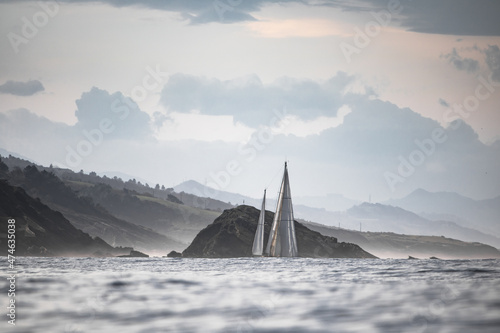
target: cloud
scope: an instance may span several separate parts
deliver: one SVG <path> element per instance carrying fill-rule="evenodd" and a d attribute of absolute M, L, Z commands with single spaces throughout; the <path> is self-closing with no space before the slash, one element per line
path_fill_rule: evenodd
<path fill-rule="evenodd" d="M 235 124 L 232 116 L 211 116 L 196 114 L 174 113 L 170 113 L 163 122 L 162 127 L 157 130 L 156 136 L 159 140 L 170 141 L 197 140 L 207 142 L 221 141 L 230 142 L 245 142 L 254 131 L 253 129 L 247 127 L 240 123 Z"/>
<path fill-rule="evenodd" d="M 72 126 L 67 124 L 54 122 L 42 116 L 37 115 L 26 109 L 17 109 L 0 114 L 0 147 L 15 152 L 20 152 L 41 163 L 49 164 L 53 163 L 61 166 L 85 165 L 86 160 L 95 160 L 106 146 L 111 146 L 115 144 L 122 145 L 128 142 L 132 145 L 141 143 L 154 142 L 153 131 L 150 126 L 150 119 L 148 115 L 139 109 L 135 103 L 119 92 L 110 95 L 107 91 L 93 87 L 89 92 L 85 92 L 76 102 L 78 108 L 75 113 L 78 120 L 76 124 Z M 79 162 L 71 164 L 67 160 L 76 161 L 68 158 L 69 151 L 79 152 Z"/>
<path fill-rule="evenodd" d="M 0 86 L 0 93 L 16 95 L 17 96 L 30 96 L 42 91 L 46 90 L 45 89 L 41 82 L 37 80 L 32 80 L 24 82 L 20 81 L 15 81 L 9 80 Z"/>
<path fill-rule="evenodd" d="M 207 115 L 233 115 L 235 121 L 254 127 L 261 125 L 268 126 L 270 121 L 275 117 L 275 110 L 286 110 L 287 114 L 296 116 L 304 120 L 313 120 L 320 116 L 335 117 L 338 108 L 343 104 L 343 97 L 342 92 L 355 78 L 340 71 L 336 76 L 322 83 L 310 80 L 301 80 L 284 77 L 268 85 L 263 84 L 256 75 L 232 80 L 223 81 L 216 79 L 180 74 L 172 75 L 162 91 L 161 96 L 161 102 L 169 111 L 185 113 L 197 112 Z"/>
<path fill-rule="evenodd" d="M 452 48 L 454 49 L 449 53 L 442 56 L 445 59 L 457 69 L 471 73 L 476 72 L 479 68 L 479 63 L 478 61 L 471 58 L 464 58 L 458 54 L 456 48 Z"/>
<path fill-rule="evenodd" d="M 204 24 L 212 22 L 225 23 L 231 23 L 256 20 L 250 13 L 260 10 L 261 7 L 267 3 L 273 3 L 278 1 L 260 0 L 254 0 L 250 1 L 242 0 L 186 0 L 170 1 L 148 0 L 130 0 L 126 1 L 118 0 L 59 0 L 59 2 L 78 3 L 88 3 L 90 4 L 98 2 L 120 8 L 133 6 L 179 13 L 184 19 L 188 20 L 190 24 Z M 298 0 L 283 0 L 279 3 L 286 2 L 301 2 Z M 7 0 L 6 2 L 15 2 L 12 0 Z"/>
<path fill-rule="evenodd" d="M 483 51 L 485 53 L 486 57 L 486 62 L 490 71 L 492 71 L 492 76 L 493 80 L 498 81 L 500 82 L 500 48 L 496 45 L 489 45 L 488 48 Z"/>
<path fill-rule="evenodd" d="M 21 109 L 11 110 L 4 113 L 0 113 L 0 147 L 15 152 L 22 152 L 22 155 L 27 156 L 33 160 L 46 162 L 48 164 L 53 163 L 51 159 L 64 153 L 64 148 L 67 143 L 75 141 L 78 135 L 71 126 L 61 123 L 54 122 L 44 117 L 35 114 L 26 109 L 22 108 Z"/>
<path fill-rule="evenodd" d="M 162 133 L 169 141 L 147 140 L 150 120 L 145 113 L 129 105 L 121 93 L 110 94 L 95 87 L 78 99 L 77 124 L 73 126 L 53 122 L 23 109 L 0 114 L 0 147 L 29 157 L 41 163 L 68 164 L 68 147 L 76 151 L 84 147 L 90 152 L 81 155 L 81 161 L 75 169 L 102 171 L 116 170 L 161 183 L 174 185 L 186 179 L 194 178 L 200 181 L 211 180 L 225 170 L 229 161 L 238 161 L 242 172 L 231 178 L 227 190 L 244 192 L 248 189 L 267 184 L 284 158 L 289 158 L 294 180 L 294 189 L 318 193 L 337 192 L 354 198 L 365 198 L 369 192 L 378 198 L 404 195 L 420 187 L 432 191 L 453 191 L 476 198 L 495 197 L 500 187 L 500 147 L 499 143 L 489 146 L 481 143 L 471 127 L 463 122 L 456 130 L 452 127 L 443 128 L 440 124 L 409 109 L 363 95 L 343 95 L 339 93 L 350 81 L 351 77 L 340 74 L 325 82 L 285 79 L 266 86 L 254 77 L 225 81 L 180 75 L 169 87 L 173 97 L 176 88 L 183 97 L 178 101 L 181 109 L 191 110 L 184 104 L 194 100 L 209 115 L 171 112 L 166 115 L 156 114 L 154 118 L 158 126 L 164 127 L 170 122 L 177 120 L 179 140 L 173 141 L 177 134 Z M 260 131 L 264 126 L 253 127 L 252 139 L 242 146 L 238 142 L 208 141 L 211 131 L 218 131 L 223 138 L 231 115 L 227 114 L 236 103 L 224 104 L 219 98 L 231 100 L 253 89 L 257 91 L 250 97 L 259 99 L 261 94 L 265 96 L 254 105 L 261 106 L 277 97 L 280 102 L 291 94 L 297 95 L 290 109 L 295 110 L 293 121 L 271 134 Z M 403 183 L 396 183 L 396 193 L 392 193 L 384 178 L 385 171 L 397 174 L 401 158 L 408 159 L 414 151 L 422 151 L 423 141 L 427 146 L 424 160 Z M 89 138 L 83 132 L 93 130 L 104 119 L 110 119 L 116 128 L 114 132 L 105 134 L 101 142 L 90 147 L 80 144 Z M 328 128 L 318 123 L 330 109 L 330 105 L 341 102 L 341 108 L 332 109 L 337 122 Z M 317 111 L 311 116 L 298 106 L 309 98 L 319 98 Z M 429 146 L 429 140 L 436 129 L 445 132 L 446 141 Z M 120 119 L 124 108 L 115 113 L 110 105 L 117 99 L 117 107 L 127 106 L 130 118 Z M 305 125 L 311 132 L 301 132 L 292 128 L 298 124 Z M 201 129 L 197 140 L 183 134 Z M 241 125 L 233 127 L 242 132 L 249 129 Z M 334 93 L 333 102 L 324 96 Z M 200 123 L 196 116 L 206 119 L 207 123 Z M 223 120 L 227 126 L 221 129 L 219 120 Z M 237 112 L 234 117 L 243 116 Z M 177 83 L 188 82 L 183 86 Z M 226 109 L 215 107 L 223 105 Z"/>
<path fill-rule="evenodd" d="M 391 103 L 378 100 L 371 100 L 365 97 L 360 97 L 351 100 L 349 105 L 351 112 L 344 117 L 342 125 L 325 130 L 319 136 L 313 137 L 299 144 L 291 146 L 302 154 L 306 154 L 315 159 L 321 158 L 323 162 L 341 160 L 354 166 L 367 163 L 372 163 L 379 166 L 387 157 L 405 153 L 414 146 L 414 139 L 419 138 L 424 138 L 429 135 L 433 128 L 440 127 L 436 121 L 424 117 L 408 108 L 402 109 Z M 308 141 L 309 145 L 303 145 Z"/>
<path fill-rule="evenodd" d="M 450 107 L 450 104 L 445 100 L 441 98 L 440 97 L 438 101 L 441 106 L 449 108 L 447 107 Z"/>
<path fill-rule="evenodd" d="M 438 1 L 432 0 L 406 1 L 402 0 L 401 5 L 402 11 L 395 21 L 411 31 L 426 33 L 451 35 L 466 36 L 500 36 L 500 26 L 498 23 L 498 14 L 500 11 L 500 2 L 493 0 L 483 0 L 479 2 L 467 0 L 442 0 Z M 381 9 L 387 9 L 388 1 L 384 0 L 366 0 L 365 2 L 370 3 Z"/>
<path fill-rule="evenodd" d="M 277 127 L 270 129 L 274 132 L 278 134 L 293 135 L 299 137 L 305 137 L 318 134 L 325 130 L 339 126 L 343 123 L 345 116 L 351 112 L 351 110 L 347 105 L 343 105 L 337 112 L 337 116 L 333 117 L 327 117 L 321 116 L 313 120 L 308 121 L 304 121 L 295 116 L 288 116 L 281 120 Z"/>
<path fill-rule="evenodd" d="M 411 154 L 422 154 L 424 158 L 421 164 L 414 167 L 414 171 L 400 183 L 396 184 L 397 195 L 404 195 L 419 187 L 434 190 L 454 191 L 474 197 L 492 197 L 497 195 L 500 184 L 500 146 L 488 146 L 479 141 L 477 133 L 463 121 L 456 130 L 452 127 L 444 128 L 436 121 L 424 117 L 407 108 L 402 109 L 388 102 L 360 98 L 350 105 L 352 112 L 345 116 L 343 123 L 339 126 L 325 130 L 319 135 L 300 138 L 292 135 L 284 135 L 276 136 L 272 144 L 263 152 L 269 156 L 285 156 L 294 162 L 305 161 L 312 167 L 327 165 L 329 171 L 323 179 L 327 188 L 342 188 L 341 192 L 358 198 L 368 191 L 384 196 L 394 195 L 384 178 L 384 172 L 398 173 L 398 168 L 401 163 L 400 158 L 409 159 Z M 438 143 L 430 141 L 435 130 L 441 131 L 446 139 Z M 321 171 L 309 170 L 308 174 L 319 174 Z M 438 173 L 431 165 L 441 165 Z M 424 143 L 426 152 L 421 148 Z"/>
<path fill-rule="evenodd" d="M 479 2 L 467 0 L 421 0 L 417 1 L 405 0 L 400 0 L 400 13 L 391 15 L 391 25 L 403 27 L 411 31 L 426 33 L 465 36 L 500 36 L 500 26 L 498 22 L 498 14 L 500 10 L 500 2 L 496 0 L 483 0 Z M 248 21 L 257 21 L 253 14 L 265 6 L 276 4 L 298 3 L 305 6 L 332 7 L 351 12 L 363 13 L 387 10 L 389 5 L 396 2 L 385 0 L 362 0 L 349 2 L 344 0 L 245 0 L 189 0 L 179 1 L 139 0 L 59 0 L 59 2 L 76 3 L 94 3 L 98 2 L 120 8 L 134 6 L 178 13 L 191 24 L 205 24 L 213 22 L 222 23 L 234 23 Z M 18 2 L 21 0 L 2 0 L 1 2 Z"/>
<path fill-rule="evenodd" d="M 248 26 L 250 30 L 260 36 L 271 38 L 302 37 L 313 37 L 336 36 L 351 36 L 342 31 L 344 30 L 338 23 L 331 20 L 321 19 L 288 19 L 284 20 L 257 21 L 249 23 Z"/>
<path fill-rule="evenodd" d="M 152 130 L 150 126 L 150 118 L 148 114 L 140 110 L 137 104 L 129 98 L 124 96 L 120 91 L 110 95 L 107 91 L 93 87 L 90 91 L 82 94 L 81 98 L 76 101 L 77 109 L 75 112 L 78 121 L 75 125 L 75 129 L 89 131 L 103 127 L 110 129 L 106 136 L 110 138 L 129 139 L 133 140 L 142 139 L 140 140 L 152 138 Z"/>
<path fill-rule="evenodd" d="M 425 33 L 464 36 L 500 36 L 500 26 L 498 23 L 498 14 L 500 11 L 500 2 L 496 0 L 483 0 L 479 2 L 467 0 L 421 0 L 417 1 L 407 0 L 394 1 L 382 0 L 362 0 L 354 2 L 350 2 L 338 0 L 331 1 L 308 1 L 309 5 L 335 7 L 346 11 L 363 13 L 385 11 L 389 12 L 388 7 L 397 4 L 401 4 L 395 8 L 398 13 L 391 13 L 391 25 L 403 27 L 410 31 Z M 374 20 L 371 16 L 369 20 Z"/>
<path fill-rule="evenodd" d="M 220 1 L 220 5 L 217 5 L 218 1 L 217 1 L 211 2 L 213 6 L 206 9 L 207 10 L 202 11 L 197 14 L 193 14 L 184 12 L 182 13 L 182 17 L 188 20 L 193 25 L 199 24 L 203 24 L 212 22 L 227 23 L 232 23 L 246 21 L 257 21 L 253 16 L 249 14 L 236 9 L 233 7 Z"/>

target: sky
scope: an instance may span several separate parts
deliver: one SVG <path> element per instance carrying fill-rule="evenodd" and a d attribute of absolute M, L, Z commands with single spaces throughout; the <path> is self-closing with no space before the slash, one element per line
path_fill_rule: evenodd
<path fill-rule="evenodd" d="M 41 164 L 67 167 L 76 170 L 119 173 L 146 180 L 153 187 L 156 183 L 170 187 L 191 179 L 218 189 L 259 197 L 265 187 L 277 192 L 284 161 L 288 161 L 293 196 L 319 196 L 334 192 L 353 199 L 379 201 L 402 197 L 417 189 L 455 192 L 478 200 L 500 195 L 500 32 L 498 1 L 431 0 L 285 1 L 258 0 L 114 1 L 0 1 L 0 148 L 25 156 Z"/>

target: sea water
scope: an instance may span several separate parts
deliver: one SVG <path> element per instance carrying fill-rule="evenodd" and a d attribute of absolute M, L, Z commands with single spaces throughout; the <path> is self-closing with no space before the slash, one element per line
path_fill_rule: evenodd
<path fill-rule="evenodd" d="M 500 332 L 500 260 L 413 260 L 266 258 L 216 259 L 127 258 L 16 258 L 16 326 L 8 324 L 7 308 L 9 283 L 5 278 L 0 284 L 3 313 L 0 332 L 286 332 Z M 7 267 L 2 267 L 2 275 L 7 276 Z"/>

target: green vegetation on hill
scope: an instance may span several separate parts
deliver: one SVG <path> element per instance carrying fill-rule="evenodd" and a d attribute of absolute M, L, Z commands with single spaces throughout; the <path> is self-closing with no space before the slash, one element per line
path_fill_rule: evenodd
<path fill-rule="evenodd" d="M 79 196 L 68 186 L 52 173 L 44 170 L 40 172 L 35 166 L 29 165 L 25 169 L 15 168 L 8 175 L 10 184 L 24 188 L 29 195 L 39 199 L 54 210 L 61 212 L 75 227 L 94 236 L 99 237 L 114 246 L 132 247 L 141 251 L 167 253 L 173 249 L 181 249 L 186 245 L 182 243 L 169 238 L 151 229 L 125 221 L 114 216 L 101 206 L 94 203 L 90 197 Z"/>
<path fill-rule="evenodd" d="M 184 249 L 193 239 L 197 233 L 216 218 L 227 204 L 213 199 L 197 197 L 186 193 L 178 193 L 159 185 L 152 188 L 133 179 L 125 182 L 116 177 L 98 176 L 94 171 L 87 175 L 83 171 L 76 173 L 66 169 L 38 166 L 30 162 L 10 156 L 4 161 L 10 165 L 11 171 L 4 163 L 0 174 L 11 183 L 22 187 L 32 195 L 40 199 L 52 208 L 62 212 L 69 221 L 78 228 L 95 236 L 101 237 L 113 245 L 130 246 L 149 253 L 163 254 L 167 251 Z M 179 199 L 187 200 L 187 205 Z M 203 209 L 208 206 L 214 209 Z"/>
<path fill-rule="evenodd" d="M 0 249 L 2 255 L 7 255 L 8 248 L 7 244 L 8 224 L 9 219 L 14 219 L 15 231 L 15 256 L 107 256 L 124 254 L 130 252 L 131 248 L 114 248 L 98 237 L 92 238 L 87 234 L 76 228 L 59 212 L 53 210 L 38 200 L 32 198 L 21 188 L 9 185 L 5 180 L 0 180 Z"/>
<path fill-rule="evenodd" d="M 94 171 L 87 174 L 83 172 L 75 173 L 69 170 L 54 171 L 60 178 L 66 182 L 71 182 L 85 184 L 103 184 L 108 185 L 112 188 L 118 190 L 126 190 L 136 194 L 153 197 L 180 204 L 184 204 L 193 207 L 205 210 L 209 210 L 221 212 L 225 209 L 234 207 L 224 202 L 210 198 L 202 197 L 183 192 L 176 193 L 172 188 L 167 188 L 163 185 L 156 184 L 156 187 L 150 187 L 147 183 L 143 184 L 139 181 L 132 179 L 125 181 L 117 177 L 110 178 L 106 176 L 98 176 Z"/>
<path fill-rule="evenodd" d="M 191 242 L 198 232 L 213 221 L 221 213 L 191 207 L 178 203 L 160 198 L 156 198 L 148 195 L 140 195 L 135 192 L 125 189 L 121 190 L 113 189 L 110 185 L 98 184 L 90 186 L 74 185 L 73 183 L 72 187 L 80 196 L 89 198 L 98 205 L 104 208 L 116 217 L 132 223 L 152 229 L 171 238 L 186 243 L 171 249 L 178 250 L 182 250 L 187 243 Z"/>

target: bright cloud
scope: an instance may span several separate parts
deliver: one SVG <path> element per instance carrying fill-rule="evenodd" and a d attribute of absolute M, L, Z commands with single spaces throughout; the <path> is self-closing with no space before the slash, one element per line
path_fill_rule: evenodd
<path fill-rule="evenodd" d="M 259 36 L 270 38 L 304 37 L 314 37 L 337 36 L 349 36 L 346 32 L 346 28 L 335 22 L 322 19 L 291 19 L 289 20 L 259 21 L 246 23 L 246 26 L 254 33 Z"/>
<path fill-rule="evenodd" d="M 343 123 L 344 117 L 352 111 L 349 106 L 344 105 L 338 109 L 336 117 L 329 117 L 321 116 L 312 120 L 302 120 L 296 116 L 287 116 L 279 123 L 277 127 L 271 129 L 275 134 L 292 135 L 299 137 L 306 137 L 312 135 L 318 135 L 328 129 L 337 127 Z"/>
<path fill-rule="evenodd" d="M 216 141 L 231 142 L 244 142 L 248 140 L 254 130 L 240 123 L 235 123 L 232 116 L 216 116 L 202 115 L 198 113 L 191 113 L 187 114 L 174 112 L 168 114 L 167 118 L 157 132 L 156 136 L 158 140 L 167 141 L 171 141 L 194 140 L 212 142 Z"/>

